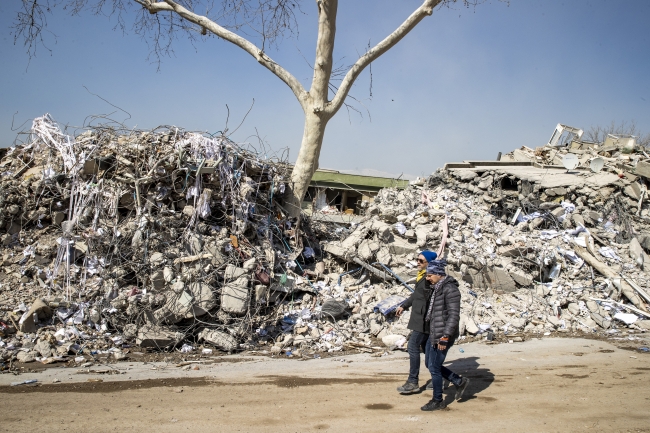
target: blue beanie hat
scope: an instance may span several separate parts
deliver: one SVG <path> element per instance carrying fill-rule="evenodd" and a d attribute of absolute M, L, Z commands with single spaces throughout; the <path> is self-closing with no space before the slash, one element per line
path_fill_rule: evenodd
<path fill-rule="evenodd" d="M 432 274 L 444 276 L 445 274 L 446 276 L 445 267 L 447 264 L 447 262 L 444 258 L 440 260 L 434 260 L 430 261 L 427 267 L 427 274 Z"/>
<path fill-rule="evenodd" d="M 431 262 L 431 261 L 436 259 L 437 258 L 437 254 L 438 253 L 426 250 L 425 250 L 421 252 L 420 251 L 420 255 L 424 256 L 427 262 Z"/>

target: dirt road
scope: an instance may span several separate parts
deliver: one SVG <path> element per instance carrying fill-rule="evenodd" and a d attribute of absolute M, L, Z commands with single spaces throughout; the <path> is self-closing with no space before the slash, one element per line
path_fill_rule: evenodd
<path fill-rule="evenodd" d="M 358 355 L 339 360 L 292 361 L 250 357 L 239 363 L 219 363 L 189 372 L 159 366 L 127 364 L 125 374 L 100 377 L 52 368 L 42 373 L 9 378 L 0 376 L 0 385 L 33 377 L 43 384 L 37 387 L 1 386 L 0 432 L 108 432 L 118 431 L 159 432 L 297 432 L 307 431 L 366 432 L 389 431 L 514 432 L 650 432 L 650 355 L 618 348 L 605 342 L 583 339 L 546 339 L 490 346 L 478 342 L 455 347 L 450 350 L 448 367 L 470 378 L 472 383 L 464 400 L 451 403 L 445 411 L 429 413 L 419 410 L 431 397 L 429 393 L 401 397 L 395 390 L 405 379 L 408 358 L 402 353 L 380 358 Z M 453 387 L 447 391 L 447 401 L 452 402 Z M 51 384 L 53 376 L 62 382 Z"/>

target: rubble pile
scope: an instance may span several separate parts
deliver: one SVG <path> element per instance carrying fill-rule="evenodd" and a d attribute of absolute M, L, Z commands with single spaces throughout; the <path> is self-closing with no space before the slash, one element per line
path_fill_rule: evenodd
<path fill-rule="evenodd" d="M 0 331 L 2 358 L 24 361 L 34 359 L 56 359 L 81 352 L 120 353 L 127 344 L 161 349 L 175 346 L 184 341 L 204 342 L 230 352 L 266 321 L 275 321 L 274 310 L 267 305 L 274 269 L 283 270 L 284 262 L 293 260 L 292 221 L 277 200 L 284 193 L 287 165 L 285 161 L 265 159 L 222 136 L 209 136 L 173 128 L 150 131 L 132 131 L 106 126 L 91 128 L 74 136 L 65 134 L 48 115 L 34 120 L 27 142 L 8 150 L 0 163 L 0 218 L 2 269 L 0 276 Z"/>
<path fill-rule="evenodd" d="M 462 295 L 461 337 L 519 341 L 527 335 L 558 332 L 602 334 L 612 336 L 650 330 L 648 282 L 650 278 L 650 220 L 646 189 L 650 173 L 650 156 L 624 139 L 597 144 L 578 141 L 551 143 L 536 149 L 520 148 L 494 161 L 469 161 L 448 165 L 402 190 L 384 188 L 351 224 L 303 219 L 299 230 L 282 205 L 289 165 L 284 160 L 264 158 L 221 135 L 212 136 L 171 128 L 140 132 L 101 125 L 69 136 L 48 115 L 35 119 L 27 142 L 10 149 L 0 161 L 0 230 L 2 265 L 0 276 L 0 362 L 52 362 L 101 356 L 123 359 L 130 350 L 172 350 L 209 354 L 215 348 L 225 352 L 244 350 L 303 357 L 348 350 L 382 353 L 388 348 L 404 347 L 408 338 L 408 311 L 398 318 L 392 313 L 413 291 L 418 253 L 427 248 L 448 259 L 448 273 L 459 281 Z"/>
<path fill-rule="evenodd" d="M 416 258 L 419 251 L 427 249 L 444 254 L 449 264 L 448 273 L 460 282 L 462 296 L 461 335 L 470 336 L 486 334 L 488 338 L 521 339 L 525 333 L 575 332 L 598 333 L 612 336 L 650 330 L 649 296 L 650 205 L 644 200 L 650 175 L 650 158 L 643 148 L 611 136 L 608 143 L 586 143 L 576 139 L 565 145 L 551 144 L 534 149 L 524 147 L 501 157 L 499 161 L 469 161 L 447 165 L 425 180 L 421 179 L 404 190 L 383 189 L 366 210 L 369 219 L 359 224 L 351 235 L 342 241 L 327 243 L 323 249 L 341 260 L 366 265 L 378 262 L 391 268 L 398 278 L 388 291 L 367 286 L 360 290 L 353 284 L 343 289 L 355 299 L 378 301 L 392 295 L 407 297 L 410 291 L 400 281 L 412 282 L 416 272 Z M 395 342 L 403 334 L 406 315 L 397 321 L 388 320 L 372 328 L 372 334 Z"/>

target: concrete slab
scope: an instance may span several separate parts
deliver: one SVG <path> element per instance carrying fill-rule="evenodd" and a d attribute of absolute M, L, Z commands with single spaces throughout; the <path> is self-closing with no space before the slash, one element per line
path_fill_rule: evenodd
<path fill-rule="evenodd" d="M 238 315 L 246 312 L 248 304 L 249 295 L 249 291 L 248 287 L 249 279 L 247 276 L 242 276 L 233 281 L 234 282 L 227 283 L 223 286 L 221 298 L 221 309 L 225 312 Z"/>
<path fill-rule="evenodd" d="M 481 171 L 494 171 L 499 174 L 513 175 L 519 179 L 535 183 L 539 183 L 542 188 L 549 188 L 564 187 L 576 185 L 585 185 L 595 189 L 607 186 L 619 180 L 619 177 L 615 174 L 606 172 L 594 173 L 590 171 L 581 170 L 568 172 L 564 167 L 550 167 L 522 166 L 502 166 L 480 165 Z M 471 168 L 449 168 L 449 170 L 457 173 L 461 176 L 463 171 L 472 172 L 476 171 L 477 167 Z"/>

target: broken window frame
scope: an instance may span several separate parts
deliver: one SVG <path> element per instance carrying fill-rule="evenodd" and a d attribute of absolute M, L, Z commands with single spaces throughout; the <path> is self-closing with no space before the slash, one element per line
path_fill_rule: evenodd
<path fill-rule="evenodd" d="M 568 146 L 573 140 L 579 140 L 582 136 L 584 131 L 581 129 L 562 124 L 558 124 L 555 129 L 547 145 L 553 147 Z"/>

